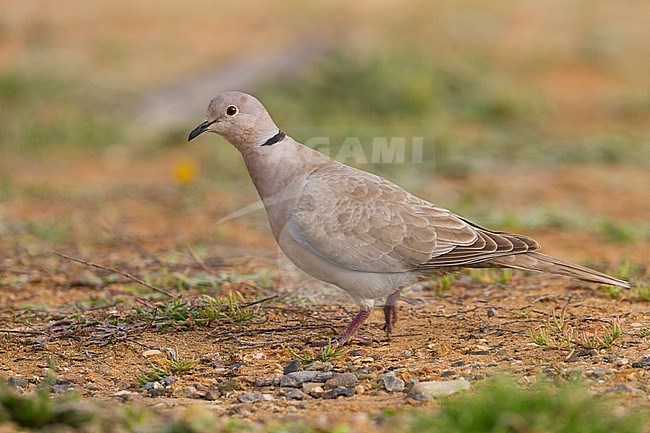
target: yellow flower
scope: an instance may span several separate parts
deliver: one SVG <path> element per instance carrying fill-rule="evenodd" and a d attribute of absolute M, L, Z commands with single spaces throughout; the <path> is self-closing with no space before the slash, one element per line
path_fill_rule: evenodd
<path fill-rule="evenodd" d="M 195 179 L 198 172 L 198 168 L 196 162 L 193 158 L 187 157 L 177 162 L 174 167 L 173 172 L 173 177 L 177 184 L 183 186 L 192 183 Z"/>

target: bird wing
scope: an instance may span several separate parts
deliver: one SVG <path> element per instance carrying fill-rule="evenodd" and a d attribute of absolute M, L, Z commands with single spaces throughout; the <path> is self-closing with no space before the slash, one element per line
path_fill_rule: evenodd
<path fill-rule="evenodd" d="M 344 268 L 365 272 L 386 272 L 425 271 L 473 264 L 497 257 L 538 249 L 539 245 L 533 240 L 524 236 L 489 231 L 459 217 L 448 210 L 438 207 L 415 196 L 381 177 L 343 165 L 330 166 L 325 169 L 316 170 L 308 176 L 296 204 L 287 222 L 287 229 L 295 241 L 315 254 Z"/>

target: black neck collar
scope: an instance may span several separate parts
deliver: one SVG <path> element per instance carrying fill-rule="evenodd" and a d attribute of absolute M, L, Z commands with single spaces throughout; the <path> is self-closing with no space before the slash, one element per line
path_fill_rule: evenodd
<path fill-rule="evenodd" d="M 280 129 L 277 134 L 270 138 L 264 143 L 260 146 L 269 146 L 279 142 L 279 141 L 283 140 L 286 136 Z"/>

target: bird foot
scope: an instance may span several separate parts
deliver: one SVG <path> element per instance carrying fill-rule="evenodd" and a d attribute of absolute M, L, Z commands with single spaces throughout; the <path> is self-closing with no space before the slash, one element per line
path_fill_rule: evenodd
<path fill-rule="evenodd" d="M 384 307 L 385 322 L 382 328 L 386 333 L 386 338 L 390 339 L 393 327 L 397 321 L 397 306 L 394 304 L 386 304 Z"/>

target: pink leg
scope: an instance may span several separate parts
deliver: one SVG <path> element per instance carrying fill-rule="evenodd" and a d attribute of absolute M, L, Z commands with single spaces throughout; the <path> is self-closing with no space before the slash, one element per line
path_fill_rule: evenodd
<path fill-rule="evenodd" d="M 356 336 L 357 330 L 367 319 L 370 316 L 371 310 L 367 309 L 361 309 L 354 318 L 346 330 L 343 335 L 336 339 L 337 345 L 343 345 L 349 342 L 353 339 L 357 339 L 363 342 L 369 342 L 369 340 Z"/>
<path fill-rule="evenodd" d="M 386 330 L 386 335 L 390 340 L 392 329 L 395 324 L 397 320 L 397 302 L 400 298 L 401 294 L 401 290 L 398 290 L 387 297 L 386 303 L 384 307 L 385 323 L 382 329 Z"/>

